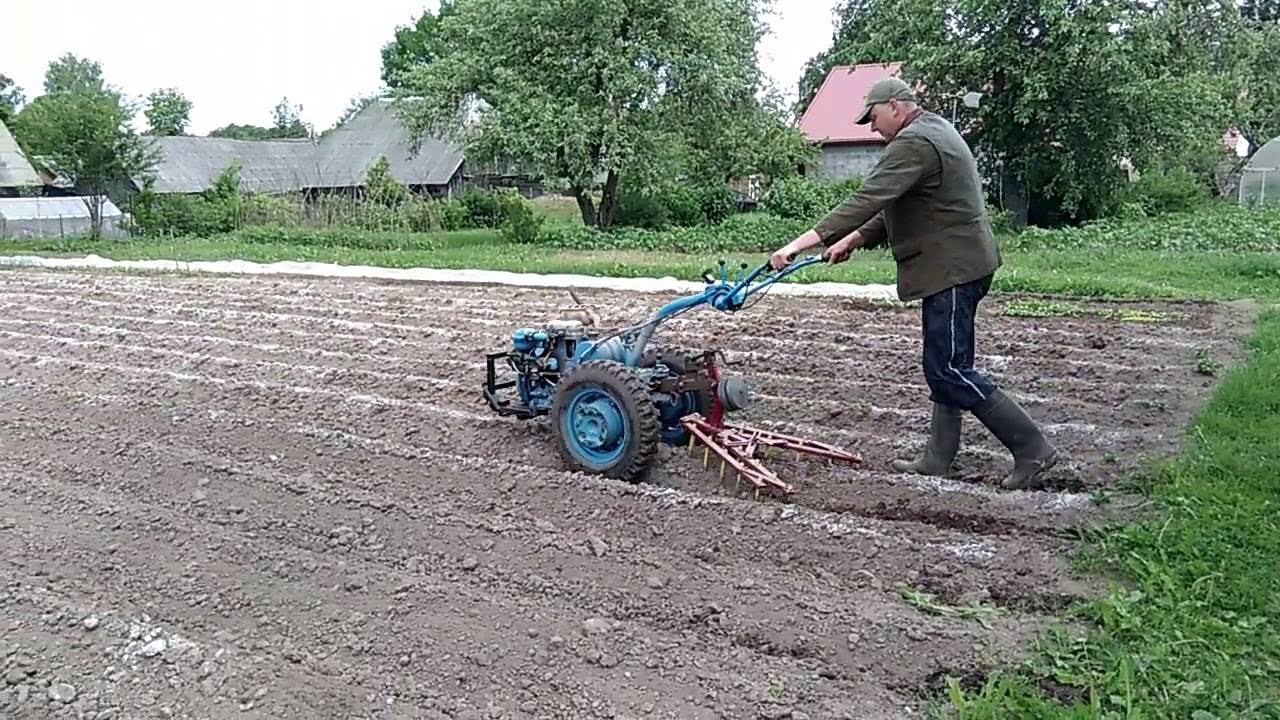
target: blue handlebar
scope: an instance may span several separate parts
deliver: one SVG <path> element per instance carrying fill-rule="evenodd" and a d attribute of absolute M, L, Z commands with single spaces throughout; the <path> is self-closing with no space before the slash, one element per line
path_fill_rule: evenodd
<path fill-rule="evenodd" d="M 794 255 L 788 258 L 789 264 L 774 272 L 768 260 L 747 274 L 745 263 L 740 268 L 737 281 L 730 284 L 724 262 L 720 260 L 720 276 L 718 281 L 709 270 L 702 275 L 708 286 L 699 293 L 675 299 L 657 310 L 644 323 L 612 333 L 611 337 L 623 341 L 625 348 L 618 350 L 618 359 L 632 367 L 638 363 L 651 336 L 658 325 L 676 315 L 705 304 L 717 310 L 731 312 L 742 309 L 747 298 L 806 266 L 825 261 L 824 255 L 811 255 L 797 260 Z M 605 344 L 603 337 L 599 343 L 585 343 L 582 352 L 582 359 L 597 356 L 598 349 Z"/>

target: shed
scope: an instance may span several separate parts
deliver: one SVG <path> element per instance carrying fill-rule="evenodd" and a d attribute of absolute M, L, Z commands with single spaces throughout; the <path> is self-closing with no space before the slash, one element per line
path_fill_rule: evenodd
<path fill-rule="evenodd" d="M 325 136 L 316 147 L 313 161 L 317 174 L 311 183 L 311 187 L 327 189 L 349 189 L 363 186 L 370 167 L 383 155 L 387 158 L 392 176 L 400 183 L 415 191 L 426 191 L 434 195 L 449 194 L 458 189 L 464 156 L 462 149 L 452 143 L 433 137 L 424 138 L 416 154 L 411 152 L 413 138 L 409 129 L 394 112 L 389 101 L 380 99 L 372 102 L 348 121 Z"/>
<path fill-rule="evenodd" d="M 159 163 L 152 171 L 155 177 L 154 191 L 158 193 L 198 193 L 212 188 L 219 174 L 234 162 L 239 162 L 242 191 L 274 195 L 282 195 L 302 190 L 311 184 L 315 174 L 311 158 L 316 146 L 308 139 L 269 140 L 245 140 L 225 138 L 185 136 L 148 136 L 160 153 Z M 134 186 L 141 188 L 141 178 L 134 178 Z"/>
<path fill-rule="evenodd" d="M 856 116 L 862 108 L 864 99 L 871 86 L 883 79 L 897 75 L 901 70 L 902 62 L 835 66 L 831 69 L 801 118 L 799 126 L 806 139 L 819 146 L 819 160 L 815 169 L 818 177 L 835 181 L 864 176 L 876 165 L 886 142 L 867 125 L 855 125 Z"/>
<path fill-rule="evenodd" d="M 88 203 L 90 199 L 85 197 L 69 196 L 47 197 L 26 197 L 0 198 L 0 237 L 65 237 L 88 234 L 93 228 Z M 107 237 L 124 237 L 128 232 L 121 226 L 125 215 L 110 200 L 104 197 L 102 209 L 102 236 Z"/>
<path fill-rule="evenodd" d="M 26 186 L 39 186 L 43 184 L 39 176 L 21 151 L 15 139 L 4 123 L 0 121 L 0 188 L 16 188 Z"/>

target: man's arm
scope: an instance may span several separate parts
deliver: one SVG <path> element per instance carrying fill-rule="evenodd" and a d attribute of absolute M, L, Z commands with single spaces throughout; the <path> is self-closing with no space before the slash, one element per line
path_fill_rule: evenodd
<path fill-rule="evenodd" d="M 828 246 L 873 221 L 872 225 L 862 232 L 868 241 L 878 242 L 884 238 L 883 218 L 879 214 L 889 203 L 907 192 L 929 172 L 928 161 L 929 155 L 917 144 L 924 141 L 905 139 L 887 144 L 884 154 L 858 192 L 830 213 L 811 230 L 821 244 Z"/>

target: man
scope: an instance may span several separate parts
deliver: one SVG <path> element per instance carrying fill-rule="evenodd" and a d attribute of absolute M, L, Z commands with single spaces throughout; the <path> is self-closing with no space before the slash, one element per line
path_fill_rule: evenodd
<path fill-rule="evenodd" d="M 988 222 L 977 164 L 965 140 L 947 120 L 918 106 L 912 89 L 899 78 L 881 80 L 869 90 L 858 124 L 867 124 L 888 141 L 881 158 L 858 193 L 830 213 L 814 227 L 778 250 L 770 260 L 775 269 L 786 265 L 788 257 L 823 244 L 828 262 L 841 263 L 854 248 L 890 244 L 897 267 L 897 289 L 900 300 L 922 300 L 923 368 L 933 404 L 929 438 L 921 458 L 913 461 L 894 460 L 890 465 L 897 471 L 946 476 L 959 449 L 962 412 L 972 412 L 1013 454 L 1014 470 L 1001 484 L 1006 489 L 1025 488 L 1058 462 L 1058 453 L 1018 404 L 973 367 L 975 314 L 1002 262 Z"/>

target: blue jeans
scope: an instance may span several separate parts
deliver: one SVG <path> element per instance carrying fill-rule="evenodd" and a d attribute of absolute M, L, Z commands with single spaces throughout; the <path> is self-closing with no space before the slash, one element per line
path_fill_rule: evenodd
<path fill-rule="evenodd" d="M 991 288 L 992 275 L 979 280 L 953 287 L 923 299 L 922 317 L 923 333 L 923 369 L 931 400 L 936 403 L 968 410 L 991 397 L 996 388 L 993 382 L 974 368 L 974 325 L 978 305 Z"/>

